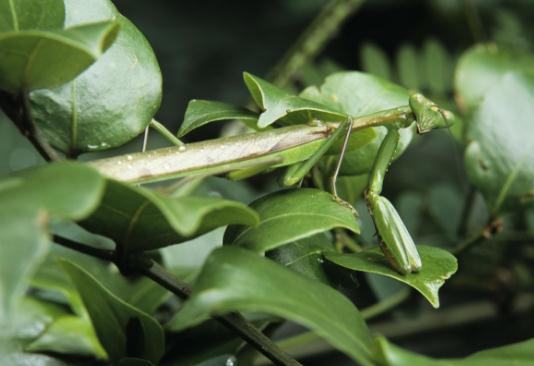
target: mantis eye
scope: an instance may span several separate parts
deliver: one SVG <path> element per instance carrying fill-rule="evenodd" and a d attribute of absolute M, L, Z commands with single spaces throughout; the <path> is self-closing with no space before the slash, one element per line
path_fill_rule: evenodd
<path fill-rule="evenodd" d="M 415 93 L 410 96 L 409 104 L 416 118 L 416 124 L 418 133 L 421 134 L 425 133 L 437 128 L 447 128 L 451 127 L 456 119 L 455 115 L 451 112 L 440 108 L 434 103 L 421 94 L 419 93 Z"/>

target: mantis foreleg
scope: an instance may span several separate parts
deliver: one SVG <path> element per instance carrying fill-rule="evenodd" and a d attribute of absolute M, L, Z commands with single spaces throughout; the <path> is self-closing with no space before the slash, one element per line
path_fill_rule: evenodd
<path fill-rule="evenodd" d="M 398 145 L 399 137 L 399 133 L 398 129 L 390 129 L 388 132 L 381 145 L 372 168 L 369 186 L 366 194 L 366 198 L 371 216 L 372 216 L 380 239 L 380 246 L 392 266 L 401 273 L 405 274 L 418 271 L 422 268 L 422 263 L 414 242 L 405 225 L 394 207 L 388 199 L 380 195 L 382 188 L 385 175 L 394 156 Z"/>

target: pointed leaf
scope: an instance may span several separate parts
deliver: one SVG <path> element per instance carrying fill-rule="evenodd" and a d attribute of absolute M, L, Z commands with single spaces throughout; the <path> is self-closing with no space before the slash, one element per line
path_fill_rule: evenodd
<path fill-rule="evenodd" d="M 421 68 L 420 63 L 420 58 L 415 48 L 409 44 L 405 44 L 398 49 L 397 56 L 397 63 L 399 80 L 402 85 L 410 89 L 417 90 L 421 89 L 423 80 L 420 80 L 420 76 L 419 76 Z"/>
<path fill-rule="evenodd" d="M 378 248 L 369 249 L 358 253 L 349 254 L 327 253 L 325 255 L 326 259 L 338 265 L 353 270 L 377 274 L 389 277 L 402 282 L 412 287 L 422 294 L 435 308 L 439 308 L 439 301 L 438 292 L 440 288 L 450 276 L 456 272 L 457 268 L 457 262 L 455 257 L 447 251 L 435 247 L 423 246 L 417 246 L 422 259 L 423 266 L 420 272 L 403 275 L 392 269 L 387 259 Z"/>
<path fill-rule="evenodd" d="M 105 52 L 115 39 L 119 30 L 119 24 L 113 20 L 97 23 L 89 24 L 63 30 L 29 30 L 25 31 L 0 33 L 0 89 L 14 94 L 24 91 L 58 86 L 73 79 L 92 64 Z"/>
<path fill-rule="evenodd" d="M 81 355 L 85 356 L 96 357 L 102 359 L 106 357 L 106 354 L 98 340 L 91 324 L 87 319 L 83 319 L 72 315 L 67 315 L 57 319 L 36 339 L 29 344 L 25 349 L 29 352 L 53 352 L 63 354 Z"/>
<path fill-rule="evenodd" d="M 392 73 L 390 63 L 388 58 L 384 51 L 376 45 L 370 43 L 364 45 L 361 50 L 361 59 L 362 69 L 366 72 L 380 77 L 386 79 L 392 79 Z"/>
<path fill-rule="evenodd" d="M 116 362 L 126 356 L 141 357 L 157 364 L 164 353 L 164 337 L 163 330 L 158 322 L 148 315 L 121 300 L 103 286 L 91 275 L 74 263 L 63 260 L 62 265 L 75 285 L 88 312 L 99 339 L 112 362 Z M 136 329 L 134 333 L 131 328 Z"/>
<path fill-rule="evenodd" d="M 452 79 L 452 70 L 450 56 L 442 43 L 434 39 L 427 39 L 423 46 L 422 65 L 428 87 L 430 91 L 433 95 L 444 96 L 451 89 Z"/>
<path fill-rule="evenodd" d="M 347 115 L 319 103 L 296 96 L 288 94 L 287 92 L 264 80 L 248 73 L 244 73 L 244 81 L 252 97 L 258 106 L 264 111 L 260 116 L 257 124 L 261 128 L 267 127 L 280 119 L 282 123 L 287 124 L 308 123 L 315 119 L 332 122 L 333 121 L 342 121 L 347 119 Z"/>
<path fill-rule="evenodd" d="M 218 227 L 232 224 L 255 225 L 258 221 L 257 213 L 242 203 L 217 198 L 199 197 L 184 197 L 172 198 L 149 189 L 141 188 L 110 180 L 107 184 L 106 191 L 100 206 L 82 225 L 92 232 L 112 238 L 126 252 L 135 252 L 151 250 L 182 242 L 210 231 Z"/>
<path fill-rule="evenodd" d="M 152 119 L 160 105 L 162 94 L 162 79 L 158 63 L 150 45 L 140 31 L 128 19 L 117 13 L 116 18 L 121 29 L 115 42 L 105 54 L 93 65 L 75 79 L 57 88 L 34 91 L 30 96 L 30 115 L 52 145 L 62 151 L 74 154 L 88 151 L 103 150 L 122 145 L 142 132 Z M 96 20 L 109 15 L 108 0 L 90 0 L 100 12 L 90 11 Z M 67 17 L 72 23 L 77 24 L 78 15 L 68 13 Z M 70 12 L 75 12 L 80 10 L 74 6 L 66 9 Z M 89 20 L 84 16 L 83 21 Z"/>
<path fill-rule="evenodd" d="M 240 120 L 245 122 L 248 124 L 256 124 L 258 117 L 254 112 L 228 104 L 214 101 L 202 100 L 198 100 L 194 99 L 189 102 L 185 115 L 184 120 L 178 132 L 178 137 L 184 136 L 191 131 L 212 122 L 228 120 Z"/>
<path fill-rule="evenodd" d="M 116 276 L 116 267 L 111 264 L 65 248 L 55 244 L 50 250 L 46 258 L 42 263 L 31 280 L 31 285 L 35 288 L 59 293 L 63 295 L 74 312 L 82 318 L 87 314 L 74 285 L 61 266 L 59 259 L 64 258 L 80 265 L 91 274 L 99 279 L 103 285 L 123 300 L 145 312 L 152 313 L 164 300 L 167 296 L 168 292 L 163 288 L 149 279 L 144 277 L 133 279 L 120 276 Z M 93 241 L 59 232 L 60 235 L 87 245 L 98 246 Z"/>
<path fill-rule="evenodd" d="M 225 233 L 224 243 L 246 247 L 258 252 L 262 253 L 307 237 L 336 228 L 344 228 L 359 234 L 359 225 L 353 211 L 348 207 L 336 201 L 331 194 L 317 189 L 297 189 L 295 190 L 285 190 L 267 195 L 252 203 L 250 207 L 260 214 L 259 226 L 253 227 L 247 227 L 235 225 L 229 227 Z"/>
<path fill-rule="evenodd" d="M 389 342 L 385 338 L 381 337 L 377 341 L 381 358 L 384 366 L 485 366 L 489 365 L 494 366 L 530 366 L 534 357 L 534 339 L 496 348 L 490 349 L 475 353 L 463 359 L 446 359 L 440 360 L 434 359 L 405 350 Z"/>
<path fill-rule="evenodd" d="M 341 72 L 328 76 L 320 88 L 312 87 L 306 89 L 301 93 L 302 97 L 316 101 L 353 117 L 358 117 L 389 109 L 408 105 L 408 94 L 407 90 L 397 85 L 375 76 L 359 72 Z M 345 156 L 341 170 L 342 175 L 356 175 L 368 173 L 372 166 L 382 140 L 387 131 L 385 127 L 375 127 L 352 133 L 348 151 Z M 414 134 L 412 128 L 400 129 L 401 137 L 395 158 L 400 156 L 409 144 Z"/>
<path fill-rule="evenodd" d="M 307 278 L 244 249 L 232 247 L 224 247 L 214 251 L 207 260 L 193 288 L 193 294 L 177 315 L 168 325 L 170 329 L 177 331 L 197 325 L 206 320 L 212 315 L 236 311 L 251 311 L 271 314 L 292 320 L 311 329 L 338 349 L 344 352 L 363 365 L 374 365 L 371 350 L 372 343 L 369 331 L 358 310 L 349 300 L 332 288 Z"/>

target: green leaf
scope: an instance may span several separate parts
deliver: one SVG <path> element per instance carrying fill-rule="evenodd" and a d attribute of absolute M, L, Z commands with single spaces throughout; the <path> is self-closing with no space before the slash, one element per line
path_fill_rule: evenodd
<path fill-rule="evenodd" d="M 154 312 L 167 296 L 168 292 L 153 281 L 144 277 L 133 279 L 116 275 L 116 267 L 111 264 L 65 248 L 55 244 L 50 250 L 46 258 L 39 267 L 31 281 L 33 287 L 43 290 L 56 292 L 63 295 L 74 312 L 82 317 L 86 316 L 85 308 L 74 285 L 60 265 L 60 259 L 64 258 L 83 266 L 91 275 L 100 279 L 101 283 L 118 297 L 139 309 L 148 313 Z M 58 234 L 81 243 L 98 247 L 98 244 L 93 241 L 85 240 L 79 236 L 73 236 L 60 231 Z"/>
<path fill-rule="evenodd" d="M 449 54 L 442 43 L 434 39 L 427 39 L 423 46 L 422 62 L 423 69 L 428 87 L 432 95 L 443 96 L 451 89 L 452 79 L 453 79 L 451 63 L 452 64 Z"/>
<path fill-rule="evenodd" d="M 148 42 L 139 30 L 127 19 L 118 13 L 115 18 L 121 28 L 116 41 L 98 61 L 74 80 L 57 88 L 34 91 L 30 96 L 30 113 L 32 118 L 52 145 L 62 151 L 74 154 L 88 151 L 103 150 L 122 145 L 141 133 L 149 124 L 160 105 L 162 94 L 162 78 L 156 58 Z M 109 14 L 109 9 L 103 5 L 108 4 L 108 0 L 91 0 L 97 7 L 102 6 L 102 13 L 93 15 L 98 20 Z M 72 18 L 71 22 L 77 22 L 77 14 L 67 14 L 67 18 Z M 66 9 L 73 12 L 77 10 L 75 6 Z"/>
<path fill-rule="evenodd" d="M 0 0 L 0 32 L 17 31 L 33 29 L 58 29 L 63 27 L 65 14 L 65 8 L 63 0 Z"/>
<path fill-rule="evenodd" d="M 258 219 L 257 214 L 242 203 L 217 198 L 197 197 L 192 196 L 172 198 L 152 190 L 141 188 L 110 180 L 107 184 L 106 191 L 100 206 L 82 225 L 90 231 L 111 238 L 120 246 L 124 252 L 137 252 L 151 250 L 182 242 L 210 231 L 218 227 L 230 224 L 257 225 Z"/>
<path fill-rule="evenodd" d="M 256 103 L 263 111 L 258 120 L 258 126 L 262 128 L 266 127 L 280 120 L 284 124 L 308 123 L 315 119 L 332 122 L 333 121 L 342 121 L 347 119 L 346 115 L 319 103 L 290 94 L 274 85 L 258 77 L 252 75 L 248 73 L 244 73 L 244 81 L 252 97 Z"/>
<path fill-rule="evenodd" d="M 268 257 L 274 261 L 286 267 L 311 279 L 317 280 L 324 283 L 329 283 L 328 277 L 322 265 L 323 261 L 322 257 L 325 252 L 335 251 L 330 233 L 322 233 L 317 235 L 297 241 L 273 250 L 268 253 Z"/>
<path fill-rule="evenodd" d="M 468 176 L 471 182 L 483 193 L 488 205 L 495 213 L 501 209 L 532 205 L 534 201 L 534 145 L 531 140 L 534 130 L 531 118 L 534 114 L 534 76 L 515 72 L 508 72 L 496 84 L 487 91 L 484 99 L 476 111 L 468 128 L 467 134 L 469 143 L 466 150 L 465 160 Z"/>
<path fill-rule="evenodd" d="M 392 73 L 390 64 L 389 60 L 387 56 L 381 48 L 374 44 L 368 43 L 363 46 L 361 50 L 361 59 L 362 69 L 366 72 L 385 79 L 392 79 Z"/>
<path fill-rule="evenodd" d="M 43 88 L 55 87 L 70 81 L 91 65 L 108 49 L 115 39 L 119 31 L 119 24 L 114 21 L 104 21 L 61 30 L 39 30 L 15 31 L 0 33 L 0 88 L 13 94 Z"/>
<path fill-rule="evenodd" d="M 228 104 L 214 101 L 192 99 L 189 103 L 186 110 L 184 120 L 178 132 L 178 137 L 183 136 L 195 129 L 215 121 L 234 120 L 240 120 L 249 123 L 256 124 L 258 117 L 254 112 Z"/>
<path fill-rule="evenodd" d="M 193 288 L 193 294 L 176 316 L 168 325 L 171 330 L 178 331 L 197 325 L 206 320 L 212 315 L 218 315 L 233 311 L 247 311 L 267 313 L 289 319 L 310 328 L 336 348 L 344 352 L 362 365 L 374 365 L 371 351 L 372 343 L 369 331 L 359 312 L 349 300 L 333 289 L 325 285 L 309 279 L 249 251 L 233 247 L 224 247 L 214 251 L 207 260 Z"/>
<path fill-rule="evenodd" d="M 416 90 L 420 90 L 422 85 L 422 81 L 419 76 L 421 68 L 420 63 L 420 59 L 416 49 L 412 45 L 408 44 L 404 44 L 398 49 L 397 56 L 397 64 L 399 79 L 401 84 L 406 87 L 410 89 Z"/>
<path fill-rule="evenodd" d="M 358 117 L 389 109 L 408 105 L 408 93 L 406 89 L 375 76 L 358 72 L 339 72 L 328 77 L 320 88 L 314 87 L 307 88 L 301 93 L 302 97 L 322 103 L 333 109 L 354 117 Z M 370 171 L 382 140 L 387 131 L 385 127 L 375 127 L 352 133 L 348 151 L 345 156 L 341 170 L 341 175 L 360 175 Z M 400 156 L 409 144 L 414 134 L 412 127 L 400 130 L 401 136 L 398 147 L 396 157 Z"/>
<path fill-rule="evenodd" d="M 48 249 L 49 239 L 47 224 L 50 217 L 68 219 L 81 219 L 90 213 L 96 206 L 103 192 L 104 182 L 95 170 L 80 164 L 63 162 L 20 172 L 0 181 L 0 324 L 10 319 L 9 315 L 18 300 L 24 293 L 28 285 L 28 279 L 44 259 Z"/>
<path fill-rule="evenodd" d="M 29 352 L 54 352 L 64 354 L 81 355 L 95 357 L 102 359 L 106 357 L 106 353 L 96 337 L 94 329 L 89 321 L 72 315 L 67 315 L 56 320 L 35 340 L 28 345 L 25 349 Z"/>
<path fill-rule="evenodd" d="M 437 360 L 421 355 L 416 354 L 403 349 L 389 342 L 384 337 L 379 337 L 377 341 L 383 366 L 485 366 L 489 365 L 494 366 L 530 366 L 534 357 L 534 339 L 496 348 L 490 349 L 475 353 L 463 359 L 449 359 Z"/>
<path fill-rule="evenodd" d="M 78 220 L 84 218 L 95 209 L 104 192 L 105 182 L 96 170 L 83 164 L 70 162 L 60 162 L 26 170 L 13 174 L 0 182 L 0 200 L 3 211 L 7 212 L 11 208 L 27 208 L 37 211 L 43 211 L 58 218 Z"/>
<path fill-rule="evenodd" d="M 27 353 L 24 349 L 29 341 L 40 335 L 56 319 L 66 314 L 65 310 L 58 306 L 26 296 L 18 302 L 16 310 L 11 315 L 11 326 L 3 324 L 0 330 L 0 365 L 19 366 L 35 365 L 52 366 L 66 366 L 65 364 L 49 356 Z"/>
<path fill-rule="evenodd" d="M 354 213 L 350 208 L 336 201 L 332 195 L 319 189 L 308 189 L 285 190 L 264 196 L 251 204 L 251 208 L 258 212 L 260 219 L 259 225 L 252 227 L 237 225 L 229 226 L 225 232 L 224 243 L 246 247 L 260 253 L 265 252 L 310 236 L 336 228 L 344 228 L 356 233 L 360 231 L 359 225 Z"/>
<path fill-rule="evenodd" d="M 63 260 L 62 264 L 65 270 L 69 275 L 76 287 L 88 312 L 99 339 L 112 362 L 118 361 L 123 357 L 131 356 L 144 358 L 157 364 L 162 356 L 165 348 L 163 330 L 157 321 L 145 313 L 124 302 L 104 287 L 91 275 L 76 264 Z"/>
<path fill-rule="evenodd" d="M 457 271 L 457 262 L 455 257 L 448 252 L 435 247 L 423 246 L 417 246 L 422 259 L 423 266 L 420 272 L 403 275 L 392 269 L 387 259 L 378 248 L 369 249 L 358 253 L 348 254 L 326 253 L 325 256 L 329 261 L 346 268 L 353 270 L 377 274 L 389 277 L 402 282 L 412 287 L 422 294 L 435 308 L 439 308 L 439 301 L 438 292 L 440 288 L 449 277 Z"/>
<path fill-rule="evenodd" d="M 479 44 L 465 52 L 460 59 L 456 70 L 455 81 L 455 88 L 458 98 L 459 103 L 466 111 L 471 111 L 481 103 L 488 90 L 497 83 L 508 71 L 522 71 L 534 76 L 534 56 L 530 54 L 516 52 L 498 47 L 494 44 Z"/>
<path fill-rule="evenodd" d="M 46 216 L 30 209 L 5 210 L 3 206 L 0 215 L 0 325 L 4 325 L 11 320 L 10 314 L 12 313 L 19 298 L 23 296 L 28 286 L 28 279 L 34 272 L 45 256 L 49 245 L 49 239 L 45 228 Z"/>
<path fill-rule="evenodd" d="M 23 349 L 23 345 L 17 341 L 9 338 L 5 338 L 0 334 L 0 365 L 19 366 L 37 365 L 42 366 L 70 366 L 56 358 L 47 355 L 26 353 Z"/>

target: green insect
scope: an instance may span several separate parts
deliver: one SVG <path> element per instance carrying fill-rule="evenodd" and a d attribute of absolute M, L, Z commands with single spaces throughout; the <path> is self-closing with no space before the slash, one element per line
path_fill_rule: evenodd
<path fill-rule="evenodd" d="M 402 220 L 394 207 L 388 199 L 381 195 L 384 178 L 389 166 L 393 159 L 399 143 L 399 129 L 407 128 L 415 121 L 418 133 L 423 134 L 437 128 L 449 128 L 454 122 L 455 114 L 440 108 L 421 94 L 415 93 L 409 97 L 409 105 L 412 112 L 407 115 L 403 115 L 396 120 L 387 122 L 388 131 L 382 142 L 372 167 L 365 197 L 378 234 L 380 238 L 380 246 L 392 267 L 402 274 L 406 274 L 419 271 L 423 265 L 413 240 Z M 335 198 L 341 201 L 336 191 L 336 181 L 353 126 L 353 121 L 349 119 L 339 124 L 338 128 L 334 130 L 326 140 L 308 160 L 289 167 L 282 180 L 283 185 L 290 186 L 299 183 L 319 161 L 324 154 L 344 135 L 343 147 L 340 154 L 333 174 L 330 180 L 330 189 Z M 380 112 L 384 116 L 388 111 Z"/>

